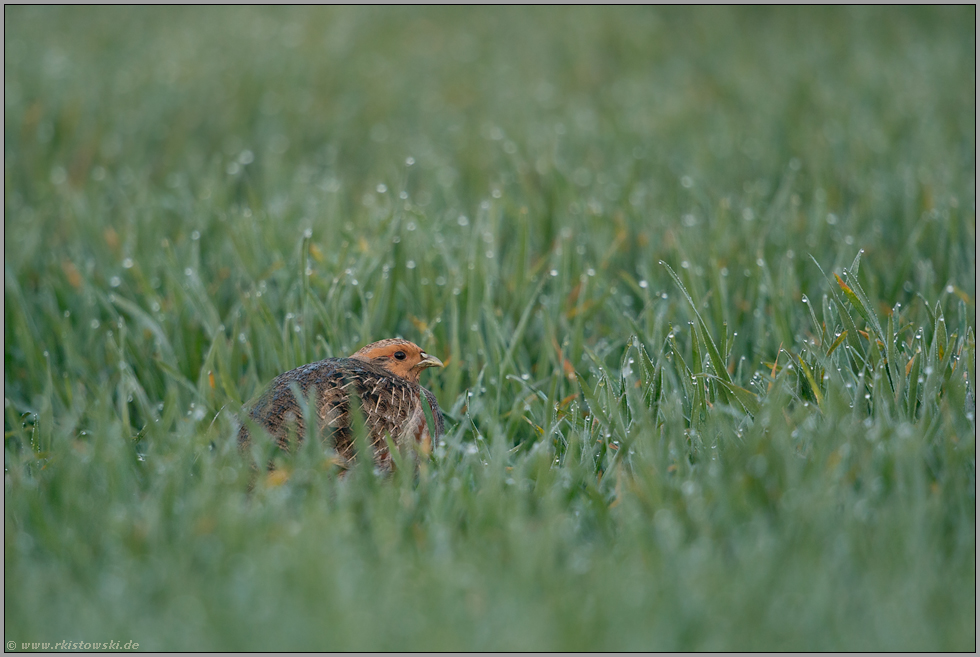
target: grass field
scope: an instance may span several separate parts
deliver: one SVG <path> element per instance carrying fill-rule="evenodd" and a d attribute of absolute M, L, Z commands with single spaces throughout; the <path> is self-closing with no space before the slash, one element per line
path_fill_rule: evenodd
<path fill-rule="evenodd" d="M 4 9 L 4 642 L 19 652 L 34 643 L 134 641 L 146 650 L 976 650 L 976 199 L 975 8 L 426 8 L 72 8 L 12 6 Z M 279 372 L 397 334 L 413 340 L 448 365 L 422 377 L 447 414 L 447 439 L 419 469 L 380 479 L 365 465 L 338 480 L 328 454 L 310 442 L 246 494 L 250 470 L 234 443 L 239 411 Z"/>

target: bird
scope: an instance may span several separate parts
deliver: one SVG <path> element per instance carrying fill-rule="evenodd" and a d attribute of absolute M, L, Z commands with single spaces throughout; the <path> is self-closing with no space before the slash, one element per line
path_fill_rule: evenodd
<path fill-rule="evenodd" d="M 421 372 L 429 367 L 443 367 L 443 362 L 409 341 L 401 338 L 390 338 L 368 344 L 346 358 L 329 358 L 299 367 L 279 375 L 269 385 L 247 413 L 253 423 L 264 428 L 282 450 L 289 451 L 291 434 L 301 441 L 307 437 L 302 407 L 294 395 L 295 387 L 306 401 L 312 393 L 311 415 L 317 420 L 317 434 L 335 450 L 343 473 L 356 459 L 350 397 L 357 396 L 376 467 L 383 472 L 391 472 L 394 468 L 385 435 L 400 447 L 407 439 L 413 439 L 429 451 L 444 433 L 444 420 L 435 395 L 419 384 Z M 238 435 L 239 447 L 246 452 L 252 442 L 247 426 L 243 422 Z M 433 427 L 428 428 L 421 397 L 426 399 L 432 412 Z"/>

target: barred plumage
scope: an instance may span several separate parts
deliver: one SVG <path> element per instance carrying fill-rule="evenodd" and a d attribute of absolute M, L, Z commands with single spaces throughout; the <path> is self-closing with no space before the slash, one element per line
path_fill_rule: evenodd
<path fill-rule="evenodd" d="M 413 343 L 398 338 L 374 343 L 363 348 L 349 358 L 331 358 L 299 367 L 276 377 L 249 412 L 250 419 L 265 428 L 283 450 L 288 450 L 290 427 L 299 440 L 303 440 L 307 434 L 302 410 L 293 393 L 293 385 L 297 386 L 304 400 L 312 398 L 314 404 L 310 409 L 318 424 L 317 431 L 322 440 L 329 441 L 346 465 L 355 458 L 351 420 L 350 395 L 357 395 L 365 422 L 376 465 L 383 470 L 391 470 L 392 462 L 384 435 L 390 435 L 396 445 L 407 437 L 433 446 L 443 434 L 443 418 L 435 396 L 417 382 L 422 369 L 443 364 L 436 358 L 428 355 Z M 238 438 L 243 450 L 251 443 L 247 426 L 242 425 Z M 432 411 L 434 427 L 428 428 L 421 397 L 426 399 Z"/>

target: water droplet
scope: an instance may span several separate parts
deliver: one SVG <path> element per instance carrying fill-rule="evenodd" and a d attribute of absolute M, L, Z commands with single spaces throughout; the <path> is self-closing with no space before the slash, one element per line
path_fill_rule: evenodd
<path fill-rule="evenodd" d="M 90 323 L 90 327 L 93 329 L 98 329 L 100 325 L 100 324 L 99 320 L 95 319 L 92 319 Z"/>
<path fill-rule="evenodd" d="M 557 269 L 553 269 L 549 271 L 551 277 L 556 277 L 558 276 L 558 271 Z"/>
<path fill-rule="evenodd" d="M 410 270 L 415 268 L 416 264 L 414 260 L 408 260 L 406 263 L 406 267 Z"/>
<path fill-rule="evenodd" d="M 134 266 L 134 262 L 130 257 L 129 259 L 128 257 L 123 260 L 122 264 L 123 268 L 128 269 L 132 268 Z"/>
<path fill-rule="evenodd" d="M 112 276 L 110 280 L 110 286 L 114 288 L 118 287 L 121 285 L 121 281 L 120 277 L 116 276 Z"/>
<path fill-rule="evenodd" d="M 405 163 L 407 166 L 411 166 L 415 164 L 415 158 L 411 156 L 410 156 L 406 158 Z"/>

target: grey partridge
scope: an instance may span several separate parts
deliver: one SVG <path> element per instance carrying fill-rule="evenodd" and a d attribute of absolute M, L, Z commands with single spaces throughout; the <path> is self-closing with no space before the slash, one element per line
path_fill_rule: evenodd
<path fill-rule="evenodd" d="M 313 404 L 310 409 L 318 424 L 317 433 L 334 448 L 344 467 L 355 459 L 354 436 L 352 430 L 350 395 L 357 394 L 376 466 L 387 472 L 393 468 L 385 435 L 389 435 L 397 446 L 408 437 L 422 444 L 424 450 L 434 445 L 443 433 L 443 418 L 435 396 L 418 383 L 422 369 L 444 366 L 439 359 L 426 353 L 414 343 L 398 338 L 378 341 L 365 346 L 348 358 L 329 358 L 293 369 L 276 377 L 249 412 L 250 419 L 265 429 L 283 450 L 288 450 L 290 428 L 299 441 L 306 437 L 306 429 L 302 410 L 293 393 L 294 383 L 306 400 L 312 393 Z M 240 447 L 245 450 L 251 442 L 247 427 L 242 425 L 238 437 Z M 421 399 L 424 395 L 431 409 L 434 426 L 428 429 Z"/>

